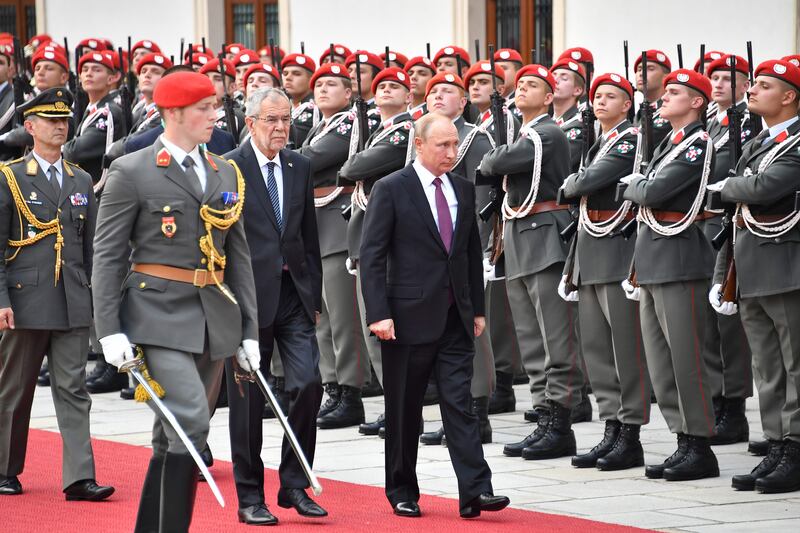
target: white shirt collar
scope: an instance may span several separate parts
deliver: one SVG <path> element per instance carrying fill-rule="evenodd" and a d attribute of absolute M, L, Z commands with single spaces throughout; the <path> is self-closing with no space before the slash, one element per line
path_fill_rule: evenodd
<path fill-rule="evenodd" d="M 62 172 L 62 158 L 60 157 L 56 162 L 52 164 L 39 156 L 35 151 L 30 151 L 42 170 L 45 176 L 49 179 L 48 171 L 51 166 L 55 166 L 57 173 L 60 179 Z"/>
<path fill-rule="evenodd" d="M 251 136 L 250 143 L 252 148 L 255 153 L 258 163 L 260 168 L 264 168 L 269 162 L 275 163 L 277 167 L 282 168 L 281 160 L 279 151 L 272 160 L 259 150 Z"/>
<path fill-rule="evenodd" d="M 533 126 L 536 124 L 545 117 L 549 117 L 548 113 L 543 113 L 541 114 L 522 126 L 524 128 L 528 128 Z"/>
<path fill-rule="evenodd" d="M 602 135 L 601 137 L 603 141 L 607 140 L 609 136 L 615 132 L 617 132 L 618 128 L 628 119 L 623 119 L 610 130 Z"/>
<path fill-rule="evenodd" d="M 444 183 L 444 181 L 446 176 L 435 176 L 421 163 L 419 159 L 415 159 L 412 164 L 413 167 L 420 179 L 424 186 L 428 187 L 432 185 L 434 180 L 438 177 L 440 177 Z"/>
<path fill-rule="evenodd" d="M 780 134 L 783 131 L 787 129 L 796 122 L 800 119 L 798 116 L 793 116 L 793 117 L 779 124 L 773 126 L 769 128 L 769 138 L 773 138 Z"/>
<path fill-rule="evenodd" d="M 159 138 L 164 146 L 170 153 L 177 162 L 178 164 L 182 165 L 187 155 L 193 159 L 197 167 L 203 167 L 203 161 L 200 154 L 199 145 L 195 146 L 191 152 L 187 152 L 167 139 L 163 133 L 162 133 Z"/>

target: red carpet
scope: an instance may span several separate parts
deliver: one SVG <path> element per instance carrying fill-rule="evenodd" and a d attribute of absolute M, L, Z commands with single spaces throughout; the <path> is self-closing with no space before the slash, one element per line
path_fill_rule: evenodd
<path fill-rule="evenodd" d="M 99 440 L 93 442 L 99 482 L 116 486 L 116 492 L 106 503 L 65 502 L 61 490 L 61 442 L 58 433 L 32 430 L 30 435 L 26 469 L 20 477 L 24 492 L 21 496 L 0 497 L 0 530 L 16 533 L 93 533 L 124 532 L 133 530 L 141 483 L 152 451 L 146 448 Z M 394 517 L 381 488 L 322 479 L 324 493 L 317 500 L 331 515 L 323 520 L 303 519 L 292 510 L 280 509 L 275 502 L 277 487 L 277 472 L 266 470 L 267 503 L 279 519 L 279 531 L 287 533 L 313 528 L 321 533 L 346 532 L 377 533 L 383 531 L 401 532 L 405 531 L 450 532 L 570 532 L 617 533 L 643 531 L 638 529 L 556 515 L 513 509 L 508 509 L 498 513 L 485 513 L 476 520 L 463 520 L 458 517 L 458 506 L 455 500 L 423 495 L 420 502 L 424 515 L 420 520 Z M 255 528 L 238 523 L 236 516 L 237 505 L 230 462 L 217 461 L 211 470 L 225 497 L 226 508 L 220 508 L 209 489 L 200 483 L 191 532 L 253 532 Z"/>

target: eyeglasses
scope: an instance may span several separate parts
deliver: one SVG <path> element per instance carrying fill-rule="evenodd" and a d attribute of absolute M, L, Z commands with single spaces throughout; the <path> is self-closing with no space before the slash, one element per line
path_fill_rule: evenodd
<path fill-rule="evenodd" d="M 276 126 L 280 122 L 286 124 L 291 125 L 292 119 L 291 115 L 286 115 L 281 117 L 269 115 L 265 117 L 257 116 L 251 117 L 255 120 L 263 121 L 269 126 Z"/>

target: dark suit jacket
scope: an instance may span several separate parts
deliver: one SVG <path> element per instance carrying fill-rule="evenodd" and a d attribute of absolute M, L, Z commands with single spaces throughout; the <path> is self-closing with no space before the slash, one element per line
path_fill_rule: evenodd
<path fill-rule="evenodd" d="M 257 294 L 259 328 L 268 327 L 273 323 L 279 301 L 282 275 L 282 266 L 285 261 L 305 310 L 311 320 L 315 321 L 315 312 L 321 310 L 322 268 L 309 159 L 286 148 L 280 152 L 283 177 L 283 212 L 284 231 L 279 233 L 277 220 L 270 201 L 266 185 L 253 148 L 249 141 L 224 157 L 234 160 L 243 173 L 246 183 L 245 204 L 243 214 L 246 235 L 250 250 Z"/>
<path fill-rule="evenodd" d="M 163 132 L 163 126 L 158 125 L 139 134 L 131 136 L 125 141 L 125 153 L 129 154 L 152 145 Z M 230 134 L 217 128 L 213 128 L 211 138 L 206 146 L 209 152 L 216 154 L 224 154 L 234 149 L 235 145 Z"/>
<path fill-rule="evenodd" d="M 397 342 L 404 344 L 422 344 L 437 341 L 444 332 L 448 313 L 450 286 L 464 326 L 469 336 L 473 336 L 474 316 L 485 316 L 481 247 L 475 212 L 475 190 L 473 185 L 463 178 L 448 173 L 457 198 L 458 206 L 454 235 L 450 253 L 446 251 L 418 176 L 411 164 L 378 181 L 373 187 L 365 221 L 360 252 L 362 291 L 364 295 L 367 324 L 390 318 L 394 320 Z"/>

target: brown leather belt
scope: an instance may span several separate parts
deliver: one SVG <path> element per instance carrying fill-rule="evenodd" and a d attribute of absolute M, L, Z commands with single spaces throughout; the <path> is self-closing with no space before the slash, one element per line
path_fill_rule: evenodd
<path fill-rule="evenodd" d="M 536 202 L 531 210 L 528 214 L 528 216 L 540 213 L 555 211 L 568 210 L 569 206 L 557 203 L 556 201 L 544 201 L 542 202 Z M 512 207 L 512 209 L 519 209 L 518 205 L 517 207 Z"/>
<path fill-rule="evenodd" d="M 608 220 L 612 217 L 617 214 L 617 210 L 587 210 L 587 216 L 591 222 L 604 222 Z M 630 210 L 623 219 L 625 221 L 629 221 L 634 218 L 634 214 Z"/>
<path fill-rule="evenodd" d="M 320 187 L 314 188 L 314 198 L 317 199 L 323 198 L 329 195 L 334 192 L 338 188 L 335 186 L 329 186 L 325 187 Z M 341 194 L 351 194 L 354 190 L 354 186 L 346 186 L 342 187 Z"/>
<path fill-rule="evenodd" d="M 761 223 L 773 223 L 782 220 L 790 215 L 787 214 L 783 215 L 760 215 L 752 217 L 758 222 Z M 737 228 L 741 229 L 746 228 L 743 217 L 738 215 L 735 222 Z"/>
<path fill-rule="evenodd" d="M 215 284 L 214 280 L 207 269 L 187 269 L 158 264 L 133 264 L 131 268 L 132 271 L 168 280 L 192 284 L 200 288 Z M 219 282 L 222 283 L 224 279 L 224 270 L 216 270 L 214 274 Z"/>
<path fill-rule="evenodd" d="M 676 223 L 681 221 L 686 217 L 686 213 L 673 211 L 652 210 L 655 219 L 660 222 Z M 706 220 L 720 215 L 704 211 L 698 214 L 695 219 L 695 222 Z"/>

